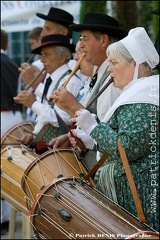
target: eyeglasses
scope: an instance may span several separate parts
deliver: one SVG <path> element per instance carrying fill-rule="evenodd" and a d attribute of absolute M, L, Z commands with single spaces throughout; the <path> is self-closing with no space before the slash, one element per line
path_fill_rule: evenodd
<path fill-rule="evenodd" d="M 89 37 L 87 36 L 81 36 L 79 40 L 80 41 L 86 42 L 89 41 Z"/>

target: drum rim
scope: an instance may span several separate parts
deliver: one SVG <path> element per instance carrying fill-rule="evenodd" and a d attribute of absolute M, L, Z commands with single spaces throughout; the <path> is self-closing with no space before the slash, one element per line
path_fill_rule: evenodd
<path fill-rule="evenodd" d="M 13 163 L 18 169 L 16 167 L 17 174 L 16 173 L 16 178 L 13 177 L 14 171 L 12 171 L 12 175 L 10 175 L 10 171 L 6 172 L 6 170 L 4 172 L 4 176 L 2 173 L 1 178 L 3 178 L 3 185 L 1 181 L 1 190 L 3 194 L 1 195 L 5 196 L 3 198 L 20 211 L 21 211 L 26 214 L 27 212 L 27 208 L 25 199 L 26 197 L 24 192 L 20 185 L 21 179 L 21 174 L 19 174 L 19 168 L 23 171 L 23 167 L 21 166 L 16 166 L 16 164 L 13 160 Z M 0 160 L 2 161 L 1 163 L 2 171 L 3 174 L 3 167 L 6 169 L 8 166 L 8 170 L 9 168 L 8 163 L 10 166 L 10 161 L 6 157 L 10 155 L 10 151 L 8 151 L 8 147 L 9 149 L 10 147 L 12 152 L 12 149 L 16 151 L 18 150 L 18 152 L 15 152 L 19 155 L 17 156 L 20 157 L 19 153 L 23 154 L 22 151 L 26 149 L 27 153 L 27 158 L 33 159 L 36 157 L 34 152 L 30 151 L 31 150 L 24 145 L 25 148 L 22 147 L 22 145 L 15 145 L 9 146 L 9 144 L 7 148 L 7 146 L 3 149 L 1 151 L 1 157 L 5 158 Z M 6 164 L 3 165 L 3 160 Z M 22 197 L 24 199 L 24 203 L 22 199 Z"/>
<path fill-rule="evenodd" d="M 53 153 L 57 153 L 57 154 L 62 151 L 64 151 L 73 152 L 71 148 L 65 149 L 66 148 L 59 149 L 58 147 L 58 151 L 50 150 L 47 151 L 40 155 L 37 155 L 37 156 L 36 160 L 38 161 L 35 161 L 29 164 L 27 168 L 25 170 L 23 176 L 24 174 L 24 179 L 22 175 L 22 184 L 23 182 L 24 180 L 25 182 L 26 175 L 27 175 L 29 171 L 31 171 L 33 167 L 38 163 L 36 162 L 39 162 L 45 157 Z"/>
<path fill-rule="evenodd" d="M 67 181 L 75 179 L 81 181 L 81 179 L 77 177 L 72 176 L 69 176 L 65 177 L 57 178 L 52 181 L 39 192 L 36 196 L 32 204 L 31 210 L 30 211 L 30 215 L 33 216 L 34 211 L 36 206 L 37 206 L 38 201 L 40 201 L 43 196 L 44 192 L 48 190 L 58 182 Z M 89 186 L 87 183 L 85 184 Z"/>
<path fill-rule="evenodd" d="M 68 183 L 70 181 L 74 181 L 74 180 L 79 183 L 83 182 L 82 181 L 79 177 L 73 176 L 66 176 L 68 177 L 64 177 L 55 179 L 41 190 L 42 191 L 38 193 L 33 202 L 30 211 L 30 219 L 33 225 L 34 225 L 34 220 L 35 222 L 34 216 L 36 209 L 38 205 L 38 204 L 44 196 L 44 194 L 50 190 L 50 188 L 54 187 L 55 184 L 60 183 L 60 184 L 66 181 Z M 148 234 L 154 236 L 159 236 L 159 233 L 153 230 L 154 231 L 148 230 L 140 230 L 140 232 L 135 233 L 131 235 L 124 239 L 134 239 L 129 237 L 133 237 L 137 234 L 142 234 L 140 233 Z M 84 184 L 90 187 L 90 185 L 85 182 Z M 97 190 L 93 188 L 92 189 L 92 190 L 97 192 Z"/>
<path fill-rule="evenodd" d="M 21 181 L 21 186 L 24 192 L 25 192 L 24 189 L 25 181 L 28 176 L 28 175 L 32 169 L 36 166 L 38 162 L 43 161 L 41 160 L 45 159 L 46 156 L 50 156 L 49 155 L 54 153 L 59 154 L 59 152 L 66 152 L 73 153 L 73 150 L 70 148 L 57 148 L 57 151 L 51 150 L 49 150 L 40 155 L 37 155 L 35 159 L 35 161 L 31 162 L 25 170 L 22 176 Z M 47 184 L 46 188 L 48 186 Z M 56 177 L 55 179 L 57 179 Z"/>
<path fill-rule="evenodd" d="M 15 125 L 10 128 L 2 135 L 1 139 L 1 143 L 2 145 L 2 140 L 3 142 L 5 136 L 13 130 L 15 130 L 16 127 L 23 124 L 22 123 L 24 124 L 22 125 L 29 125 L 33 127 L 33 124 L 31 122 L 27 121 L 23 121 Z"/>

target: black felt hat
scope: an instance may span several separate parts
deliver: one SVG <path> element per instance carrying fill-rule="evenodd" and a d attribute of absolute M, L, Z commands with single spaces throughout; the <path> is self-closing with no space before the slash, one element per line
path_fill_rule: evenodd
<path fill-rule="evenodd" d="M 49 46 L 53 45 L 52 46 L 56 45 L 59 46 L 63 46 L 69 48 L 73 53 L 75 50 L 75 45 L 70 43 L 70 39 L 67 36 L 59 34 L 51 34 L 53 35 L 48 35 L 43 37 L 41 41 L 41 45 L 37 48 L 36 47 L 33 51 L 32 49 L 32 53 L 37 54 L 41 54 L 41 49 L 44 47 Z"/>
<path fill-rule="evenodd" d="M 72 30 L 78 32 L 84 30 L 88 30 L 101 32 L 110 36 L 116 37 L 120 39 L 121 39 L 127 36 L 127 31 L 125 31 L 119 28 L 119 22 L 115 19 L 108 15 L 100 13 L 90 12 L 91 13 L 86 13 L 82 24 L 71 24 L 70 27 Z"/>
<path fill-rule="evenodd" d="M 72 24 L 73 24 L 73 20 L 74 20 L 72 15 L 66 11 L 58 8 L 51 7 L 47 15 L 45 15 L 41 13 L 36 13 L 37 16 L 45 20 L 46 20 L 58 23 L 63 25 L 69 28 L 69 25 Z"/>

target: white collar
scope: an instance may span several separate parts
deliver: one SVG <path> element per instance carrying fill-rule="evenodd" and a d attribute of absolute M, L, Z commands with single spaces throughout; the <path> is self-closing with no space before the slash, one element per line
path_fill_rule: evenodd
<path fill-rule="evenodd" d="M 102 121 L 103 122 L 107 122 L 113 114 L 118 107 L 126 104 L 141 103 L 146 103 L 153 104 L 159 106 L 159 75 L 154 75 L 152 76 L 134 80 L 129 83 L 123 90 L 121 94 L 116 100 L 114 103 L 109 109 L 105 115 Z"/>

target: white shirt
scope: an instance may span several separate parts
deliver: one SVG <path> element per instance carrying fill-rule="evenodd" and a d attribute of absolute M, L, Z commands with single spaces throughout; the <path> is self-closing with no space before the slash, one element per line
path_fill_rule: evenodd
<path fill-rule="evenodd" d="M 44 125 L 49 123 L 56 127 L 58 127 L 57 117 L 56 116 L 54 111 L 51 106 L 45 98 L 42 104 L 41 102 L 41 98 L 43 93 L 45 82 L 44 83 L 40 83 L 35 91 L 36 96 L 38 101 L 33 102 L 32 108 L 33 112 L 37 114 L 36 124 L 33 132 L 36 134 L 41 130 Z M 69 64 L 64 64 L 64 65 L 54 71 L 50 76 L 52 78 L 52 82 L 48 90 L 48 92 L 46 97 L 48 100 L 50 95 L 51 95 L 54 90 L 56 84 L 62 75 L 70 69 L 68 65 Z M 66 89 L 72 93 L 75 97 L 77 96 L 79 91 L 83 85 L 82 81 L 76 76 L 74 75 L 67 84 Z M 63 120 L 64 122 L 68 124 L 68 120 L 70 119 L 70 116 L 64 111 L 55 105 L 54 107 L 57 112 Z M 63 84 L 66 80 L 68 78 L 69 74 L 67 76 L 63 77 L 58 86 L 58 88 L 63 85 Z"/>
<path fill-rule="evenodd" d="M 41 71 L 44 67 L 44 66 L 40 59 L 39 59 L 35 61 L 30 65 L 32 65 L 36 67 Z M 80 70 L 77 70 L 76 75 L 80 78 L 83 83 L 85 82 L 87 77 L 80 72 Z M 77 61 L 73 59 L 71 59 L 68 63 L 70 69 L 73 70 L 75 66 L 77 63 Z"/>

